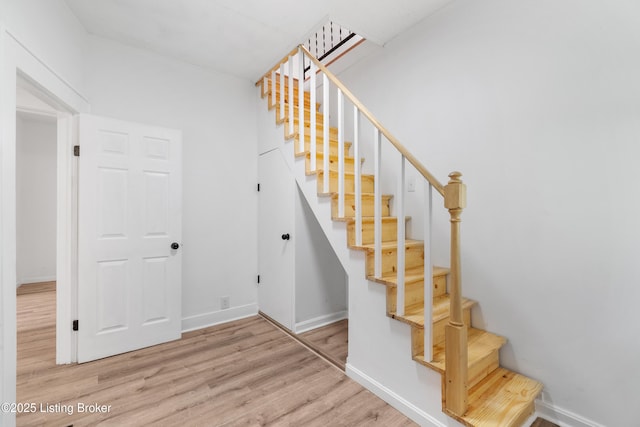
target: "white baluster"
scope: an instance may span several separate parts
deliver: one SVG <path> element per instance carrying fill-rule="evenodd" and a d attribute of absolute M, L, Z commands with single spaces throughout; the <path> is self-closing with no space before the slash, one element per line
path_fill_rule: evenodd
<path fill-rule="evenodd" d="M 304 152 L 304 127 L 305 119 L 304 98 L 305 94 L 304 89 L 304 53 L 300 47 L 298 56 L 299 60 L 299 66 L 298 87 L 299 95 L 298 99 L 299 113 L 298 117 L 299 125 L 298 152 Z"/>
<path fill-rule="evenodd" d="M 404 204 L 405 194 L 405 159 L 404 155 L 400 154 L 400 168 L 397 187 L 397 194 L 395 198 L 397 206 L 396 210 L 397 222 L 397 301 L 396 314 L 403 317 L 405 309 L 405 250 L 406 246 L 405 239 L 405 208 Z"/>
<path fill-rule="evenodd" d="M 329 169 L 329 155 L 330 151 L 329 146 L 330 146 L 329 139 L 330 134 L 329 129 L 329 123 L 330 99 L 329 101 L 330 93 L 330 85 L 329 80 L 326 74 L 323 74 L 323 151 L 323 193 L 327 194 L 330 190 L 329 183 L 329 178 L 330 174 Z"/>
<path fill-rule="evenodd" d="M 310 60 L 310 132 L 310 153 L 311 159 L 310 166 L 312 171 L 316 171 L 317 167 L 317 148 L 316 144 L 317 132 L 316 125 L 317 127 L 316 118 L 316 67 L 314 62 Z"/>
<path fill-rule="evenodd" d="M 433 297 L 433 273 L 432 250 L 432 198 L 433 188 L 431 184 L 425 181 L 425 201 L 424 250 L 424 346 L 424 357 L 425 361 L 431 361 L 433 357 L 432 321 Z"/>
<path fill-rule="evenodd" d="M 269 97 L 269 104 L 270 108 L 273 107 L 277 106 L 276 101 L 276 76 L 275 67 L 271 72 L 271 79 L 270 83 L 271 87 L 271 91 Z"/>
<path fill-rule="evenodd" d="M 380 278 L 382 275 L 382 209 L 381 184 L 381 138 L 380 131 L 374 127 L 374 214 L 374 265 L 375 263 L 374 273 L 375 277 Z"/>
<path fill-rule="evenodd" d="M 288 80 L 288 97 L 289 135 L 293 135 L 294 131 L 294 107 L 295 103 L 294 98 L 294 73 L 293 56 L 288 57 L 288 73 L 289 71 Z M 304 122 L 298 125 L 300 126 L 304 126 Z"/>
<path fill-rule="evenodd" d="M 344 151 L 344 96 L 341 90 L 338 88 L 337 92 L 338 114 L 338 215 L 341 219 L 345 217 L 345 200 L 344 177 L 345 168 Z"/>
<path fill-rule="evenodd" d="M 354 104 L 354 132 L 353 136 L 354 158 L 354 175 L 355 209 L 355 240 L 356 246 L 362 246 L 362 199 L 361 176 L 360 148 L 359 139 L 359 125 L 360 113 L 357 107 Z"/>
<path fill-rule="evenodd" d="M 285 124 L 285 103 L 284 99 L 285 83 L 285 65 L 283 62 L 280 67 L 280 84 L 278 94 L 280 105 L 280 118 Z M 275 89 L 275 83 L 274 85 L 274 91 Z"/>

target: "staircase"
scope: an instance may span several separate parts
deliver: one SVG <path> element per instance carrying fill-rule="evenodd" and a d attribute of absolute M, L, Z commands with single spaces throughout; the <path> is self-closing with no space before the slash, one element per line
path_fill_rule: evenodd
<path fill-rule="evenodd" d="M 458 172 L 451 173 L 448 186 L 442 186 L 426 172 L 425 177 L 445 198 L 445 205 L 451 213 L 452 235 L 452 268 L 432 266 L 424 241 L 404 238 L 405 223 L 412 219 L 405 217 L 402 199 L 395 210 L 398 216 L 391 216 L 391 201 L 396 195 L 379 193 L 375 175 L 361 174 L 358 153 L 350 154 L 358 144 L 345 141 L 343 129 L 327 126 L 325 119 L 329 107 L 315 101 L 316 95 L 304 90 L 303 82 L 284 76 L 285 65 L 294 54 L 311 56 L 301 47 L 291 53 L 258 82 L 269 109 L 275 111 L 276 124 L 284 124 L 285 138 L 295 145 L 295 156 L 305 161 L 305 174 L 316 177 L 318 197 L 331 199 L 332 220 L 346 222 L 346 243 L 350 249 L 366 253 L 362 272 L 368 279 L 386 287 L 386 315 L 411 327 L 411 353 L 414 361 L 442 375 L 443 412 L 467 426 L 521 426 L 534 411 L 534 400 L 542 389 L 542 384 L 500 366 L 499 351 L 507 339 L 471 326 L 471 310 L 477 303 L 461 296 L 458 242 L 460 214 L 465 205 L 466 191 Z M 338 80 L 320 64 L 312 62 L 311 74 L 315 75 L 317 68 L 325 75 L 324 85 L 328 84 L 327 75 L 338 86 Z M 316 87 L 314 75 L 309 87 Z M 425 272 L 430 270 L 433 276 L 425 278 Z M 407 158 L 415 165 L 415 160 L 407 154 Z M 371 115 L 361 107 L 362 114 Z M 377 210 L 375 200 L 381 200 Z"/>

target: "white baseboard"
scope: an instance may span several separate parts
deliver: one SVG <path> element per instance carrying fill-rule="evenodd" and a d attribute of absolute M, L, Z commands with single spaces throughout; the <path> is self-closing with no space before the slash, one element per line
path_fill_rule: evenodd
<path fill-rule="evenodd" d="M 17 280 L 17 286 L 20 286 L 24 284 L 29 284 L 45 282 L 56 281 L 56 276 L 54 275 L 52 276 L 27 277 L 23 278 Z"/>
<path fill-rule="evenodd" d="M 603 425 L 567 410 L 558 407 L 548 402 L 547 403 L 539 399 L 536 402 L 536 411 L 535 415 L 559 425 L 562 427 L 605 427 Z"/>
<path fill-rule="evenodd" d="M 383 385 L 347 363 L 346 366 L 346 374 L 367 389 L 382 399 L 390 405 L 417 423 L 421 426 L 447 427 L 442 423 L 424 411 L 414 405 Z"/>
<path fill-rule="evenodd" d="M 295 324 L 295 333 L 303 333 L 320 327 L 325 326 L 338 321 L 348 318 L 348 311 L 344 310 L 346 311 L 342 311 L 321 316 L 301 322 Z"/>
<path fill-rule="evenodd" d="M 256 315 L 258 314 L 258 308 L 257 304 L 248 304 L 248 305 L 233 307 L 226 309 L 187 317 L 182 319 L 182 331 L 183 333 L 208 327 Z"/>

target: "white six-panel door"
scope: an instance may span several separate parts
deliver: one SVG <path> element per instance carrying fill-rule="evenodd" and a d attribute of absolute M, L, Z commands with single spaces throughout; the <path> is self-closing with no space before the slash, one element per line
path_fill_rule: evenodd
<path fill-rule="evenodd" d="M 181 338 L 181 248 L 171 249 L 173 243 L 181 244 L 181 131 L 143 125 L 90 115 L 80 115 L 79 125 L 80 155 L 79 161 L 78 264 L 78 311 L 79 317 L 78 346 L 78 362 L 84 362 Z"/>

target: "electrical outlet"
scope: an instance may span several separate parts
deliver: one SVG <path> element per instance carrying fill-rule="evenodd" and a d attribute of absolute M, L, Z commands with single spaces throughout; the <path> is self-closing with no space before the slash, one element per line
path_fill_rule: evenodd
<path fill-rule="evenodd" d="M 410 192 L 415 192 L 415 188 L 416 182 L 415 176 L 410 176 L 407 183 L 407 191 Z"/>
<path fill-rule="evenodd" d="M 225 296 L 220 298 L 220 306 L 222 310 L 227 309 L 230 307 L 230 301 L 228 296 Z"/>

